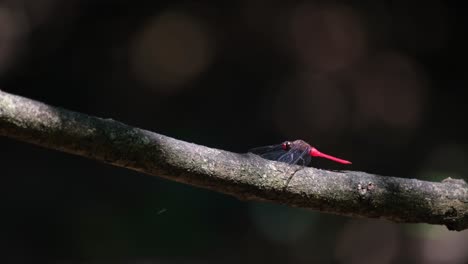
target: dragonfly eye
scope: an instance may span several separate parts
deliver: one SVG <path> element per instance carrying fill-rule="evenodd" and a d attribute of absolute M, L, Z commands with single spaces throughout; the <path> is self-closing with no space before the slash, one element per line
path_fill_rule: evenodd
<path fill-rule="evenodd" d="M 290 150 L 291 146 L 291 142 L 287 141 L 283 143 L 282 142 L 282 146 L 281 144 L 283 150 Z"/>

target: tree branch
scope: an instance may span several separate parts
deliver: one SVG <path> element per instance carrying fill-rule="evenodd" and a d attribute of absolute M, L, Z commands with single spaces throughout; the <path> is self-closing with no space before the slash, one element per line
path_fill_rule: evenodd
<path fill-rule="evenodd" d="M 463 180 L 447 179 L 441 182 L 430 182 L 403 178 L 387 177 L 352 171 L 335 172 L 268 161 L 251 154 L 238 154 L 185 142 L 148 131 L 126 125 L 111 119 L 103 119 L 54 107 L 22 97 L 13 95 L 0 91 L 0 135 L 6 136 L 45 147 L 70 153 L 167 179 L 232 195 L 240 199 L 268 201 L 343 215 L 359 217 L 382 218 L 397 222 L 416 223 L 420 222 L 445 225 L 451 230 L 462 230 L 468 228 L 468 186 Z"/>

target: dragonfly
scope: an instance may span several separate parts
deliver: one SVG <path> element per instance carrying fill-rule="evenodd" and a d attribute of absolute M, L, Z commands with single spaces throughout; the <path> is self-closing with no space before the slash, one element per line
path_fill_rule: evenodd
<path fill-rule="evenodd" d="M 273 145 L 253 148 L 248 151 L 265 159 L 277 161 L 282 162 L 289 164 L 294 164 L 298 165 L 307 166 L 311 161 L 312 157 L 317 157 L 324 158 L 343 164 L 351 164 L 351 162 L 346 160 L 331 156 L 323 153 L 318 150 L 310 145 L 306 142 L 302 140 L 297 140 L 293 141 L 286 141 L 280 144 Z"/>

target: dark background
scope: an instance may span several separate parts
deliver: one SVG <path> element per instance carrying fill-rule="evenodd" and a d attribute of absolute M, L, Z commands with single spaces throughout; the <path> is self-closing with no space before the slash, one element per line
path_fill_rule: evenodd
<path fill-rule="evenodd" d="M 324 152 L 351 160 L 354 165 L 347 167 L 324 160 L 313 160 L 311 166 L 327 169 L 348 169 L 395 176 L 437 181 L 447 177 L 462 178 L 468 175 L 466 112 L 467 63 L 466 18 L 462 2 L 424 1 L 234 1 L 92 1 L 25 0 L 0 2 L 0 89 L 75 111 L 116 120 L 183 140 L 235 152 L 246 152 L 249 148 L 301 138 Z M 393 224 L 382 220 L 360 220 L 268 204 L 242 202 L 228 196 L 105 165 L 94 161 L 33 146 L 5 138 L 0 138 L 0 250 L 2 263 L 389 263 L 466 263 L 468 259 L 468 232 L 448 232 L 443 226 Z"/>

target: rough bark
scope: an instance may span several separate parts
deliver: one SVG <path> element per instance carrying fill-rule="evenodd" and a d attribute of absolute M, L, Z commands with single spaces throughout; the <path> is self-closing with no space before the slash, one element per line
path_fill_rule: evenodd
<path fill-rule="evenodd" d="M 124 124 L 111 119 L 103 119 L 51 106 L 22 97 L 0 91 L 0 135 L 6 136 L 45 147 L 94 159 L 102 162 L 183 183 L 231 195 L 244 200 L 257 200 L 274 202 L 296 207 L 308 208 L 325 212 L 356 217 L 382 218 L 397 222 L 438 224 L 445 225 L 451 230 L 463 230 L 468 228 L 468 186 L 464 180 L 448 179 L 441 182 L 431 182 L 414 179 L 381 176 L 355 171 L 330 171 L 291 165 L 265 160 L 251 154 L 239 154 L 185 142 Z"/>

